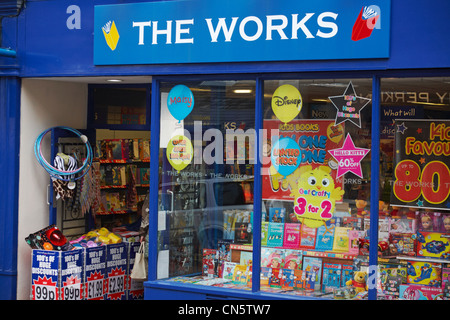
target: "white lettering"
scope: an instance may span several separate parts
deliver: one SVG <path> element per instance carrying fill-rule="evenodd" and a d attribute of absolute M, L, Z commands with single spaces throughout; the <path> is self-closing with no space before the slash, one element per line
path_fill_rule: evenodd
<path fill-rule="evenodd" d="M 272 31 L 277 31 L 280 36 L 282 40 L 288 39 L 283 30 L 288 24 L 288 19 L 283 15 L 269 15 L 271 16 L 267 16 L 267 25 L 266 36 L 266 40 L 272 40 Z M 281 25 L 273 25 L 273 20 L 281 20 Z"/>
<path fill-rule="evenodd" d="M 254 16 L 250 16 L 243 19 L 240 24 L 239 30 L 240 36 L 241 36 L 243 40 L 250 41 L 254 41 L 258 39 L 261 35 L 263 31 L 263 25 L 260 19 Z M 255 22 L 257 26 L 257 30 L 255 34 L 252 36 L 248 36 L 245 32 L 245 25 L 250 21 L 251 21 Z"/>
<path fill-rule="evenodd" d="M 216 28 L 214 30 L 210 17 L 209 19 L 205 19 L 207 23 L 208 27 L 211 37 L 211 42 L 216 42 L 221 30 L 223 30 L 226 42 L 230 42 L 238 18 L 233 16 L 231 24 L 229 29 L 225 22 L 225 18 L 219 18 L 219 21 Z"/>
<path fill-rule="evenodd" d="M 306 38 L 314 38 L 314 37 L 309 30 L 305 25 L 305 23 L 315 14 L 313 13 L 307 13 L 304 18 L 300 21 L 299 22 L 297 21 L 298 17 L 298 14 L 292 14 L 292 35 L 291 39 L 298 39 L 297 32 L 299 28 L 301 29 L 306 36 Z"/>
<path fill-rule="evenodd" d="M 166 44 L 170 44 L 172 43 L 171 41 L 172 21 L 170 20 L 168 21 L 166 21 L 166 23 L 167 29 L 163 30 L 158 30 L 158 21 L 153 21 L 153 27 L 152 40 L 152 44 L 158 44 L 157 40 L 157 36 L 160 35 L 166 35 Z"/>
<path fill-rule="evenodd" d="M 316 35 L 323 38 L 329 38 L 333 37 L 337 34 L 338 30 L 338 28 L 336 24 L 332 22 L 330 22 L 324 21 L 324 18 L 330 17 L 335 20 L 337 19 L 338 14 L 330 12 L 322 12 L 318 17 L 317 22 L 320 27 L 326 28 L 330 28 L 332 31 L 328 33 L 323 33 L 320 29 L 318 30 Z"/>
<path fill-rule="evenodd" d="M 139 22 L 134 22 L 133 20 L 133 27 L 139 27 L 139 40 L 138 45 L 144 45 L 144 27 L 146 26 L 150 27 L 151 25 L 151 21 Z"/>
<path fill-rule="evenodd" d="M 194 25 L 194 19 L 189 19 L 191 20 L 176 20 L 176 34 L 175 43 L 194 43 L 194 39 L 192 38 L 187 38 L 183 39 L 181 38 L 181 34 L 188 34 L 190 33 L 190 29 L 189 28 L 181 29 L 182 25 L 191 24 L 189 25 Z"/>

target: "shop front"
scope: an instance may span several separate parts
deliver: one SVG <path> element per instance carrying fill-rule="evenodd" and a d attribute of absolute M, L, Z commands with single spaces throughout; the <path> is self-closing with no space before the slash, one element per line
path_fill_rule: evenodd
<path fill-rule="evenodd" d="M 117 243 L 100 243 L 97 238 L 118 236 L 126 247 L 146 237 L 148 260 L 147 279 L 140 281 L 143 299 L 316 299 L 320 300 L 351 299 L 374 300 L 449 299 L 449 206 L 450 47 L 447 43 L 445 16 L 450 6 L 445 0 L 426 3 L 419 1 L 331 1 L 307 2 L 286 0 L 261 4 L 254 1 L 77 1 L 28 1 L 15 16 L 2 19 L 3 47 L 13 49 L 17 56 L 3 57 L 2 78 L 7 84 L 5 96 L 15 132 L 5 150 L 21 156 L 11 162 L 3 173 L 15 188 L 5 201 L 5 230 L 17 230 L 12 241 L 4 241 L 7 254 L 13 260 L 11 273 L 4 268 L 1 278 L 9 277 L 12 299 L 37 299 L 33 251 L 24 239 L 34 232 L 55 224 L 73 246 L 89 252 L 82 239 L 96 231 L 94 252 L 105 246 L 105 257 Z M 65 128 L 75 128 L 92 146 L 92 163 L 87 176 L 98 181 L 77 203 L 69 192 L 61 192 L 36 160 L 51 159 L 62 153 L 74 154 L 81 147 L 80 159 L 88 158 L 78 137 L 70 136 Z M 127 299 L 116 291 L 98 292 L 86 290 L 75 298 Z M 42 139 L 42 152 L 33 153 L 36 138 L 47 129 L 53 138 Z M 3 127 L 12 123 L 4 118 Z"/>

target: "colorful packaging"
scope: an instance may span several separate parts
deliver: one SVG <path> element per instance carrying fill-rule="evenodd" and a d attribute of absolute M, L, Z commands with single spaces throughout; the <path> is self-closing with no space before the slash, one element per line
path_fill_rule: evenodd
<path fill-rule="evenodd" d="M 418 231 L 415 236 L 416 236 L 417 246 L 417 256 L 431 257 L 435 258 L 444 259 L 450 259 L 450 239 L 441 233 L 433 232 L 422 232 Z"/>
<path fill-rule="evenodd" d="M 437 263 L 426 262 L 420 261 L 407 261 L 407 284 L 415 284 L 424 286 L 441 287 L 441 264 Z"/>
<path fill-rule="evenodd" d="M 285 223 L 284 235 L 283 246 L 285 248 L 297 249 L 300 245 L 300 234 L 301 224 L 297 223 Z"/>
<path fill-rule="evenodd" d="M 342 273 L 342 268 L 341 264 L 331 263 L 325 263 L 324 261 L 323 265 L 322 284 L 322 291 L 325 292 L 332 292 L 334 287 L 336 288 L 340 287 L 341 283 Z"/>
<path fill-rule="evenodd" d="M 399 300 L 443 300 L 443 292 L 441 288 L 437 288 L 433 287 L 417 285 L 407 284 L 401 284 L 400 287 L 399 296 Z"/>
<path fill-rule="evenodd" d="M 267 246 L 272 247 L 282 247 L 283 245 L 284 224 L 285 223 L 269 222 L 268 233 Z"/>
<path fill-rule="evenodd" d="M 302 223 L 300 234 L 300 248 L 302 249 L 309 250 L 313 250 L 315 247 L 317 229 L 315 228 L 308 227 L 307 225 L 303 224 Z"/>
<path fill-rule="evenodd" d="M 390 244 L 390 254 L 398 256 L 416 256 L 416 243 L 414 235 L 410 233 L 391 233 Z"/>
<path fill-rule="evenodd" d="M 315 247 L 316 250 L 325 251 L 331 251 L 333 247 L 333 243 L 336 224 L 334 223 L 335 219 L 331 219 L 327 221 L 326 221 L 325 225 L 320 226 L 317 230 L 316 244 Z"/>

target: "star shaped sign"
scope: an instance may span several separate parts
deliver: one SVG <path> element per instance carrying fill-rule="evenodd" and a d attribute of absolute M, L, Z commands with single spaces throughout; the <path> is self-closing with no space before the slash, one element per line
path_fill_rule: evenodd
<path fill-rule="evenodd" d="M 337 177 L 338 178 L 347 172 L 353 173 L 361 178 L 363 178 L 362 174 L 361 163 L 362 160 L 370 150 L 369 149 L 359 148 L 355 147 L 354 143 L 349 133 L 347 135 L 344 142 L 342 148 L 330 150 L 329 152 L 336 160 L 338 162 Z"/>
<path fill-rule="evenodd" d="M 359 127 L 361 127 L 360 111 L 372 100 L 367 98 L 357 96 L 354 89 L 352 82 L 350 82 L 347 87 L 343 95 L 337 96 L 333 96 L 327 97 L 337 109 L 335 124 L 336 125 L 348 120 L 353 123 Z"/>

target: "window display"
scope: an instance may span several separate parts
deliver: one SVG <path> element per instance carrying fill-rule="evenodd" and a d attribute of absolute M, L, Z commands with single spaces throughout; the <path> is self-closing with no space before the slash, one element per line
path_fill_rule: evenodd
<path fill-rule="evenodd" d="M 215 81 L 214 86 L 204 87 L 209 82 L 185 83 L 182 90 L 173 83 L 161 83 L 161 112 L 159 222 L 159 251 L 158 278 L 176 282 L 252 291 L 255 263 L 260 265 L 259 290 L 265 293 L 331 299 L 366 299 L 370 287 L 376 289 L 378 299 L 443 299 L 448 293 L 448 267 L 446 261 L 450 249 L 446 226 L 450 224 L 445 208 L 448 195 L 448 165 L 446 161 L 447 121 L 432 120 L 440 103 L 432 100 L 433 90 L 411 92 L 404 88 L 401 79 L 390 79 L 385 82 L 401 88 L 381 91 L 381 139 L 380 184 L 376 251 L 379 258 L 375 280 L 370 279 L 369 261 L 371 214 L 370 204 L 372 128 L 372 79 L 264 80 L 263 118 L 259 144 L 261 148 L 259 158 L 255 158 L 254 113 L 254 83 L 245 96 L 230 93 L 234 88 L 250 84 L 245 81 Z M 253 211 L 254 165 L 258 159 L 261 164 L 262 212 Z M 261 214 L 260 244 L 255 245 L 254 218 Z M 254 248 L 260 249 L 260 261 L 253 261 Z M 179 109 L 167 108 L 172 103 L 179 103 Z M 445 93 L 436 93 L 438 98 L 445 99 Z M 414 85 L 417 79 L 409 79 L 408 85 Z M 436 86 L 434 78 L 429 81 Z M 233 134 L 233 143 L 228 139 Z"/>

